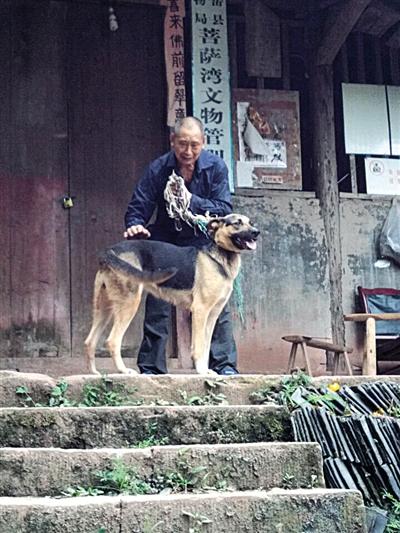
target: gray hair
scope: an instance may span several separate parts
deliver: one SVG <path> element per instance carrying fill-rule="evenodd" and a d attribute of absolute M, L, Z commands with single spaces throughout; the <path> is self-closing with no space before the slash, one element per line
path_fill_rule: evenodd
<path fill-rule="evenodd" d="M 191 130 L 194 126 L 199 128 L 202 135 L 204 136 L 204 126 L 201 120 L 196 117 L 192 116 L 188 116 L 181 119 L 180 119 L 175 123 L 174 130 L 175 135 L 179 135 L 182 128 L 186 127 Z"/>

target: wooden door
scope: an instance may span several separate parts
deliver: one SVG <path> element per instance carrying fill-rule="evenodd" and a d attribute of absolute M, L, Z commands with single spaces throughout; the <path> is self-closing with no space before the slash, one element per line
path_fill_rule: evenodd
<path fill-rule="evenodd" d="M 70 194 L 74 197 L 74 206 L 70 211 L 71 237 L 71 273 L 72 345 L 73 355 L 81 355 L 84 340 L 90 328 L 93 281 L 98 263 L 97 255 L 104 247 L 121 240 L 124 227 L 124 215 L 134 187 L 146 165 L 167 150 L 166 112 L 165 108 L 166 96 L 163 48 L 163 8 L 135 4 L 114 7 L 120 29 L 115 32 L 109 32 L 107 7 L 91 3 L 87 5 L 77 4 L 69 11 L 68 28 L 71 38 L 68 69 L 70 160 Z M 135 321 L 125 339 L 126 349 L 124 355 L 136 355 L 141 337 L 141 319 Z"/>
<path fill-rule="evenodd" d="M 57 2 L 31 2 L 16 0 L 3 0 L 0 4 L 0 246 L 1 253 L 0 270 L 0 353 L 3 358 L 24 356 L 34 360 L 39 357 L 59 356 L 70 352 L 70 279 L 67 213 L 61 208 L 61 199 L 67 187 L 68 175 L 67 147 L 68 143 L 65 83 L 63 68 L 65 45 L 64 19 L 66 14 L 66 4 Z"/>

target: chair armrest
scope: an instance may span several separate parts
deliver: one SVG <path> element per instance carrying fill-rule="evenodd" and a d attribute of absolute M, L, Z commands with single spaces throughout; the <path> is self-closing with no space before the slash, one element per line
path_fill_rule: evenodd
<path fill-rule="evenodd" d="M 376 320 L 385 320 L 389 321 L 396 320 L 400 320 L 400 313 L 355 313 L 349 314 L 344 315 L 344 321 L 361 322 L 365 321 L 369 318 L 373 318 Z"/>

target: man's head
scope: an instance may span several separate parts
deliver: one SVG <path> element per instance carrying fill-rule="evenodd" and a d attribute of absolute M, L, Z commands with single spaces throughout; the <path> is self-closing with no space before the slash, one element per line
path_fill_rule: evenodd
<path fill-rule="evenodd" d="M 174 152 L 179 165 L 182 168 L 193 170 L 196 162 L 204 146 L 205 139 L 204 136 L 204 128 L 202 122 L 198 119 L 194 117 L 186 117 L 177 123 L 170 137 L 171 147 Z"/>

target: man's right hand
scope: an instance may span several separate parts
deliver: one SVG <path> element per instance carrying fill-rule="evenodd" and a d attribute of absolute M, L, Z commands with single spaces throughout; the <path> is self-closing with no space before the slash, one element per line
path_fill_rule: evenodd
<path fill-rule="evenodd" d="M 140 225 L 134 225 L 130 227 L 124 232 L 124 238 L 128 239 L 131 238 L 135 238 L 139 239 L 148 238 L 151 236 L 150 232 L 144 226 Z"/>

